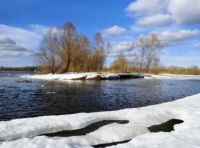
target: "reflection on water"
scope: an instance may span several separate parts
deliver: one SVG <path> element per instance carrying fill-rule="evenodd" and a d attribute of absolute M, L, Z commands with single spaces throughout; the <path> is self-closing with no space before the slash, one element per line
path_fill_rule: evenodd
<path fill-rule="evenodd" d="M 28 117 L 40 116 L 45 115 L 51 115 L 68 114 L 82 112 L 89 112 L 111 110 L 115 110 L 134 107 L 138 107 L 170 101 L 178 99 L 187 96 L 195 94 L 200 92 L 200 81 L 196 80 L 158 80 L 144 79 L 116 81 L 90 81 L 64 82 L 34 80 L 28 81 L 23 82 L 21 78 L 19 78 L 20 73 L 15 74 L 1 73 L 0 76 L 0 120 L 5 120 L 17 118 Z"/>

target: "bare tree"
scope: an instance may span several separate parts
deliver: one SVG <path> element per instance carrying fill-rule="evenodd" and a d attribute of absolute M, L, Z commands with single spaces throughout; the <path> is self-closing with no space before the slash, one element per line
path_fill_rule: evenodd
<path fill-rule="evenodd" d="M 149 36 L 145 37 L 143 37 L 138 40 L 134 43 L 134 51 L 135 59 L 133 60 L 136 60 L 141 71 L 142 70 L 146 70 L 144 71 L 148 72 L 150 67 L 154 64 L 156 65 L 159 61 L 160 50 L 162 46 L 156 34 L 150 34 Z"/>
<path fill-rule="evenodd" d="M 109 42 L 105 43 L 105 42 L 102 37 L 100 33 L 98 32 L 97 32 L 94 37 L 94 42 L 93 46 L 94 50 L 93 57 L 93 61 L 92 59 L 94 69 L 97 71 L 102 71 L 103 67 L 104 67 L 105 61 L 107 55 L 111 49 L 111 46 Z"/>
<path fill-rule="evenodd" d="M 120 53 L 116 58 L 111 65 L 111 70 L 114 70 L 116 72 L 128 72 L 129 66 L 129 62 L 127 58 L 125 57 L 123 53 Z"/>
<path fill-rule="evenodd" d="M 77 34 L 76 30 L 74 26 L 71 22 L 68 22 L 64 27 L 59 30 L 60 32 L 59 44 L 60 54 L 59 54 L 61 62 L 59 68 L 60 66 L 59 72 L 62 73 L 68 72 L 69 70 L 70 65 L 71 61 L 71 56 L 72 52 L 75 47 L 75 43 L 77 38 Z"/>
<path fill-rule="evenodd" d="M 44 36 L 42 41 L 40 45 L 40 50 L 38 54 L 39 61 L 39 65 L 40 65 L 38 70 L 43 73 L 47 73 L 50 72 L 54 74 L 56 72 L 57 62 L 57 43 L 56 36 L 53 30 L 54 29 L 49 29 L 49 30 L 45 36 Z"/>
<path fill-rule="evenodd" d="M 98 71 L 102 70 L 104 63 L 105 59 L 104 54 L 104 42 L 102 37 L 100 33 L 96 33 L 94 37 L 94 46 L 96 54 L 96 60 L 95 58 L 96 62 L 97 70 Z"/>
<path fill-rule="evenodd" d="M 77 67 L 78 71 L 89 71 L 89 60 L 88 62 L 91 52 L 89 39 L 85 36 L 80 36 L 77 43 L 78 43 L 77 46 L 78 46 L 77 49 L 78 49 L 77 52 L 76 61 L 78 62 L 78 66 Z"/>

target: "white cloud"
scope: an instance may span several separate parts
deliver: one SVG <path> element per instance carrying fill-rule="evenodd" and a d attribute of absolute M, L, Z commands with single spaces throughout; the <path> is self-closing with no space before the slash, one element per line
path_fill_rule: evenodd
<path fill-rule="evenodd" d="M 164 45 L 173 45 L 183 41 L 185 41 L 200 34 L 200 31 L 196 30 L 181 30 L 177 31 L 166 31 L 157 33 L 158 35 L 158 37 Z"/>
<path fill-rule="evenodd" d="M 44 32 L 45 34 L 46 27 L 37 25 L 32 25 L 31 24 L 30 29 L 26 29 L 17 27 L 0 24 L 0 57 L 7 58 L 19 57 L 23 57 L 33 55 L 35 51 L 39 48 L 40 40 L 41 42 Z"/>
<path fill-rule="evenodd" d="M 141 25 L 145 25 L 150 26 L 148 25 L 157 26 L 157 25 L 160 26 L 165 25 L 170 23 L 171 22 L 171 18 L 170 15 L 166 14 L 159 14 L 155 15 L 142 18 L 137 21 L 137 24 Z"/>
<path fill-rule="evenodd" d="M 138 15 L 153 15 L 163 12 L 167 1 L 165 0 L 136 0 L 129 4 L 127 8 L 126 9 L 127 12 L 133 16 Z"/>
<path fill-rule="evenodd" d="M 0 45 L 14 44 L 16 43 L 12 40 L 8 38 L 0 38 Z"/>
<path fill-rule="evenodd" d="M 137 23 L 141 25 L 163 25 L 168 24 L 172 19 L 174 23 L 185 24 L 189 24 L 200 23 L 200 0 L 136 0 L 129 4 L 126 10 L 132 17 L 133 15 L 136 20 Z"/>
<path fill-rule="evenodd" d="M 0 57 L 1 59 L 10 58 L 23 57 L 32 56 L 36 53 L 31 50 L 29 50 L 23 47 L 21 47 L 17 45 L 16 46 L 16 42 L 8 38 L 0 38 Z"/>
<path fill-rule="evenodd" d="M 0 24 L 0 38 L 8 38 L 16 42 L 16 45 L 29 49 L 34 49 L 32 50 L 38 49 L 38 46 L 42 38 L 42 35 L 37 33 L 38 32 L 34 32 L 34 31 L 21 28 L 5 25 Z"/>
<path fill-rule="evenodd" d="M 113 42 L 112 45 L 112 51 L 110 52 L 114 53 L 118 53 L 128 51 L 130 51 L 132 48 L 133 43 L 130 41 L 122 41 L 118 42 Z"/>
<path fill-rule="evenodd" d="M 170 12 L 172 17 L 176 22 L 181 23 L 187 24 L 192 23 L 200 23 L 200 0 L 171 0 L 171 3 L 169 5 L 169 12 Z"/>
<path fill-rule="evenodd" d="M 36 24 L 31 24 L 30 26 L 31 32 L 32 30 L 35 34 L 36 33 L 40 35 L 44 35 L 49 29 L 50 28 L 42 25 Z"/>
<path fill-rule="evenodd" d="M 126 32 L 126 29 L 117 25 L 115 25 L 111 27 L 104 30 L 103 31 L 104 34 L 109 35 L 118 35 L 122 34 Z"/>
<path fill-rule="evenodd" d="M 200 48 L 200 42 L 195 42 L 193 45 L 194 47 L 199 48 Z"/>

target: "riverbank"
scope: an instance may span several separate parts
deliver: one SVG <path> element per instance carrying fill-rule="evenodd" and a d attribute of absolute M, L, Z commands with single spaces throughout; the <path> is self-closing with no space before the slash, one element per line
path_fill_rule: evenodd
<path fill-rule="evenodd" d="M 51 116 L 47 116 L 32 118 L 18 119 L 4 122 L 0 122 L 0 133 L 1 147 L 7 147 L 5 148 L 16 147 L 24 148 L 27 147 L 46 147 L 50 148 L 59 147 L 90 147 L 96 145 L 122 142 L 122 144 L 113 146 L 113 147 L 148 148 L 159 148 L 161 147 L 166 148 L 181 147 L 185 148 L 192 147 L 200 147 L 200 94 L 192 96 L 177 100 L 177 101 L 165 103 L 157 105 L 140 108 L 126 109 L 117 111 L 90 113 L 81 113 L 69 115 Z M 41 136 L 46 134 L 67 131 L 73 132 L 75 130 L 84 128 L 92 124 L 102 121 L 107 121 L 110 120 L 118 120 L 127 121 L 122 124 L 119 122 L 107 124 L 93 131 L 80 136 L 65 137 L 59 136 L 52 137 L 46 136 Z M 171 123 L 172 129 L 170 132 L 166 132 L 163 127 L 155 129 L 157 126 L 164 125 Z"/>

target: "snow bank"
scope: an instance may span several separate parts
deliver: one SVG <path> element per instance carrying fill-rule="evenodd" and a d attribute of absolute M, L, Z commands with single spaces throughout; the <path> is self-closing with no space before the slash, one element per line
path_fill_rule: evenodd
<path fill-rule="evenodd" d="M 130 142 L 113 146 L 118 148 L 150 148 L 148 147 L 155 148 L 171 148 L 180 147 L 184 148 L 193 147 L 200 147 L 200 94 L 192 96 L 172 102 L 140 108 L 127 109 L 116 111 L 105 112 L 89 113 L 82 113 L 69 115 L 37 117 L 35 118 L 18 119 L 9 121 L 0 122 L 0 137 L 1 143 L 0 147 L 7 148 L 15 147 L 16 148 L 46 147 L 51 148 L 60 147 L 58 148 L 71 147 L 75 148 L 84 147 L 90 147 L 93 145 L 123 141 L 132 139 Z M 104 126 L 94 131 L 83 136 L 63 137 L 55 137 L 37 136 L 45 133 L 58 132 L 56 131 L 79 129 L 88 126 L 88 125 L 103 120 L 129 120 L 129 123 L 125 124 L 119 124 L 115 123 Z M 175 131 L 167 133 L 159 132 L 161 133 L 149 133 L 147 127 L 165 122 L 171 119 L 180 119 L 185 122 L 175 126 Z"/>

